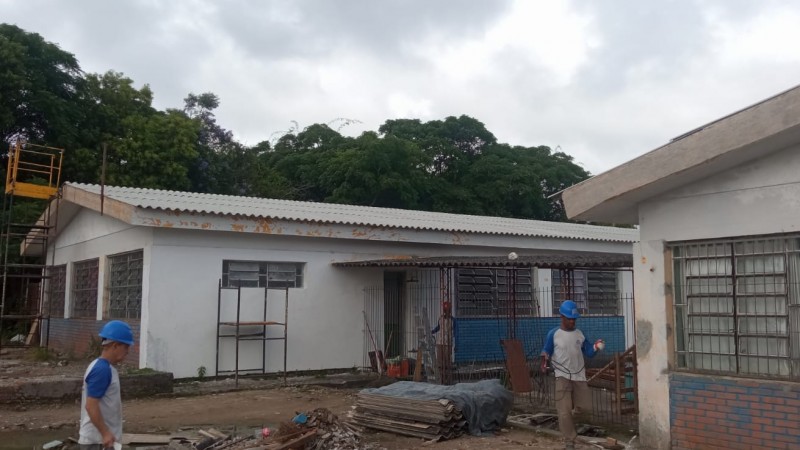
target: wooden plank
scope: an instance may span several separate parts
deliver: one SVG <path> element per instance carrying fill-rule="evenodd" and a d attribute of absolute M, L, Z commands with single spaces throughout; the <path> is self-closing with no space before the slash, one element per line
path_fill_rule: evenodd
<path fill-rule="evenodd" d="M 169 444 L 172 437 L 168 435 L 145 434 L 123 433 L 121 440 L 121 444 L 125 445 L 138 444 Z"/>
<path fill-rule="evenodd" d="M 274 448 L 274 450 L 287 450 L 297 448 L 304 448 L 305 444 L 310 442 L 317 438 L 317 434 L 316 430 L 312 430 L 303 435 L 299 437 Z"/>
<path fill-rule="evenodd" d="M 530 375 L 530 371 L 527 363 L 523 346 L 521 341 L 517 339 L 504 339 L 500 341 L 506 356 L 506 367 L 510 376 L 512 391 L 516 393 L 525 393 L 532 392 L 533 388 Z"/>

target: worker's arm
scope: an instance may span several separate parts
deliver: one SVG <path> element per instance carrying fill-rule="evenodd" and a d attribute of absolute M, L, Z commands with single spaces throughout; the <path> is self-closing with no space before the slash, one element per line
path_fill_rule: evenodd
<path fill-rule="evenodd" d="M 544 346 L 541 353 L 542 358 L 541 369 L 542 373 L 547 371 L 547 363 L 554 351 L 554 336 L 558 328 L 554 328 L 546 335 Z"/>
<path fill-rule="evenodd" d="M 100 433 L 102 437 L 103 448 L 112 448 L 115 438 L 113 434 L 106 425 L 100 410 L 100 399 L 87 396 L 86 401 L 86 406 L 85 408 L 92 423 Z"/>

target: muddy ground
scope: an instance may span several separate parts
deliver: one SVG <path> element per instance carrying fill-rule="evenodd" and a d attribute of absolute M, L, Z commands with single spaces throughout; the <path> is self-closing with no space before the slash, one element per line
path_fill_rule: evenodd
<path fill-rule="evenodd" d="M 211 427 L 244 435 L 265 427 L 276 428 L 279 423 L 290 420 L 296 413 L 325 407 L 345 420 L 356 398 L 357 389 L 338 389 L 311 385 L 288 387 L 277 387 L 214 393 L 209 393 L 204 389 L 187 389 L 187 384 L 225 385 L 225 382 L 178 384 L 177 394 L 168 397 L 124 400 L 125 433 L 156 433 L 173 434 L 185 430 Z M 0 405 L 0 448 L 29 448 L 56 439 L 63 440 L 70 436 L 77 437 L 77 425 L 80 414 L 79 401 L 66 404 L 30 404 L 23 406 Z M 422 446 L 424 440 L 377 432 L 364 432 L 364 439 L 388 450 L 427 448 L 446 450 L 539 448 L 544 449 L 559 449 L 564 447 L 557 438 L 528 431 L 508 428 L 493 435 L 482 437 L 463 436 L 453 440 Z M 0 382 L 23 376 L 27 378 L 62 376 L 81 376 L 88 361 L 81 360 L 65 361 L 57 357 L 41 362 L 27 353 L 19 352 L 12 355 L 5 350 L 0 357 Z"/>

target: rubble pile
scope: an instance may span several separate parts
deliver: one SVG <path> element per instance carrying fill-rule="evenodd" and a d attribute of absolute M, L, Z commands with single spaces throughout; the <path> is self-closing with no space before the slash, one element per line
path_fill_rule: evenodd
<path fill-rule="evenodd" d="M 421 400 L 360 392 L 357 398 L 354 410 L 351 414 L 354 423 L 363 427 L 436 441 L 451 439 L 462 435 L 465 431 L 467 422 L 462 413 L 451 400 L 446 399 L 430 400 Z"/>
<path fill-rule="evenodd" d="M 326 408 L 318 408 L 310 412 L 299 413 L 289 422 L 282 423 L 274 434 L 267 441 L 262 441 L 260 449 L 267 450 L 287 450 L 291 449 L 316 450 L 370 450 L 376 447 L 362 442 L 361 436 L 357 429 L 344 421 L 340 421 L 338 417 Z"/>

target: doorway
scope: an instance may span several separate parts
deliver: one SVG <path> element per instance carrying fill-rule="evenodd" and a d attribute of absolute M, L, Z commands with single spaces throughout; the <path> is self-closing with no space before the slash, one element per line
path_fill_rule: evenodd
<path fill-rule="evenodd" d="M 393 358 L 402 355 L 404 339 L 404 331 L 405 276 L 405 272 L 384 272 L 384 341 L 386 344 L 386 358 Z"/>

